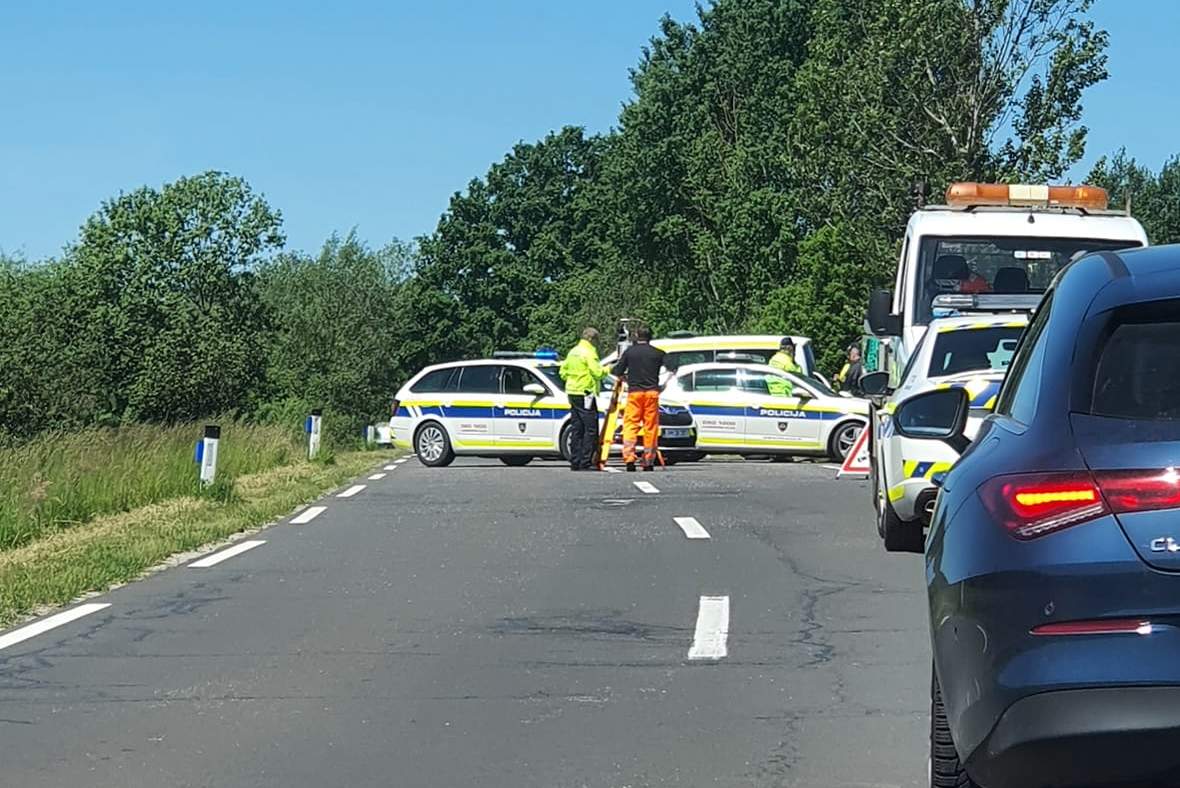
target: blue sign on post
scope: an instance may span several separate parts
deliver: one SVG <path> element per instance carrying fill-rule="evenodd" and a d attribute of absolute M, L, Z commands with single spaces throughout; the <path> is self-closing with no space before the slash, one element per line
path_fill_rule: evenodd
<path fill-rule="evenodd" d="M 204 440 L 200 440 L 195 443 L 194 462 L 198 465 L 202 463 L 204 450 Z"/>
<path fill-rule="evenodd" d="M 312 430 L 312 417 L 308 416 L 305 420 L 304 430 L 306 434 L 310 434 Z"/>

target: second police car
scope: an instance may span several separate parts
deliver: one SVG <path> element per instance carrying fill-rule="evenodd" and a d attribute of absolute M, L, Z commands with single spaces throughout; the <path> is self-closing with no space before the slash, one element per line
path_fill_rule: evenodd
<path fill-rule="evenodd" d="M 458 455 L 494 457 L 511 466 L 523 466 L 535 458 L 569 458 L 568 431 L 570 408 L 554 354 L 505 353 L 493 358 L 438 364 L 424 368 L 397 392 L 390 424 L 394 445 L 414 451 L 421 463 L 430 466 L 448 466 Z M 671 400 L 661 404 L 661 449 L 666 453 L 695 450 L 696 431 L 688 408 Z M 600 397 L 600 413 L 604 411 L 610 394 Z"/>
<path fill-rule="evenodd" d="M 936 490 L 931 477 L 948 470 L 958 457 L 954 450 L 941 442 L 907 439 L 894 432 L 892 414 L 897 404 L 925 391 L 951 387 L 967 389 L 971 404 L 966 434 L 972 438 L 982 419 L 991 411 L 1020 336 L 1028 322 L 1028 314 L 1013 314 L 952 316 L 934 319 L 907 362 L 899 386 L 875 415 L 877 427 L 871 450 L 873 490 L 878 532 L 890 552 L 921 552 L 923 543 L 923 533 L 929 511 L 933 508 Z"/>
<path fill-rule="evenodd" d="M 840 461 L 851 449 L 868 420 L 869 404 L 867 400 L 839 395 L 816 378 L 790 374 L 764 364 L 744 363 L 703 363 L 679 367 L 665 389 L 665 395 L 690 406 L 698 431 L 697 444 L 701 451 L 713 454 L 827 456 Z"/>

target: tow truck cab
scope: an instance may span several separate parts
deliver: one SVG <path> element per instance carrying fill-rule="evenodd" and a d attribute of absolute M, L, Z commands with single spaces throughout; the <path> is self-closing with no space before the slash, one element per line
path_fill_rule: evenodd
<path fill-rule="evenodd" d="M 916 211 L 908 220 L 893 290 L 874 291 L 870 299 L 867 321 L 870 333 L 879 340 L 887 352 L 877 354 L 875 369 L 890 371 L 892 386 L 898 385 L 900 373 L 933 317 L 955 313 L 944 306 L 959 300 L 972 300 L 971 312 L 1023 310 L 1043 294 L 1056 272 L 1083 253 L 1147 246 L 1148 240 L 1141 224 L 1125 212 L 1108 210 L 1107 192 L 1097 187 L 955 183 L 948 188 L 945 205 L 926 206 Z"/>

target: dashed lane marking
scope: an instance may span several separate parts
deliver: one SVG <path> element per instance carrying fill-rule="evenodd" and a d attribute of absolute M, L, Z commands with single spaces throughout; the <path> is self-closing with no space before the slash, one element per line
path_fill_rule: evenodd
<path fill-rule="evenodd" d="M 307 509 L 291 520 L 291 523 L 298 524 L 305 524 L 316 518 L 326 510 L 327 506 L 312 506 Z"/>
<path fill-rule="evenodd" d="M 403 457 L 396 460 L 395 459 L 395 464 L 401 464 L 406 462 L 408 458 L 409 457 Z"/>
<path fill-rule="evenodd" d="M 43 633 L 103 609 L 110 607 L 110 603 L 87 603 L 50 616 L 39 621 L 34 622 L 0 636 L 0 650 L 10 647 Z"/>
<path fill-rule="evenodd" d="M 383 479 L 386 477 L 386 473 L 382 472 L 381 473 L 377 473 L 367 476 L 368 480 L 375 481 Z"/>
<path fill-rule="evenodd" d="M 213 554 L 189 564 L 189 568 L 208 568 L 220 563 L 228 559 L 265 544 L 265 540 L 248 540 L 222 551 Z"/>
<path fill-rule="evenodd" d="M 348 498 L 354 496 L 365 489 L 367 485 L 360 484 L 352 486 L 338 494 L 336 497 L 341 498 Z"/>
<path fill-rule="evenodd" d="M 727 642 L 730 613 L 728 596 L 700 596 L 699 608 L 693 643 L 687 655 L 689 660 L 717 660 L 727 656 Z"/>
<path fill-rule="evenodd" d="M 389 472 L 387 471 L 392 471 L 396 470 L 397 466 L 398 465 L 388 465 L 383 467 L 383 470 Z"/>
<path fill-rule="evenodd" d="M 660 492 L 652 483 L 644 481 L 636 481 L 634 484 L 636 488 L 647 494 L 656 494 Z"/>
<path fill-rule="evenodd" d="M 695 517 L 689 517 L 675 517 L 674 519 L 677 524 L 682 530 L 687 539 L 710 539 L 710 535 Z"/>
<path fill-rule="evenodd" d="M 606 472 L 613 473 L 621 473 L 620 469 L 615 467 L 609 466 L 605 466 L 604 469 Z"/>

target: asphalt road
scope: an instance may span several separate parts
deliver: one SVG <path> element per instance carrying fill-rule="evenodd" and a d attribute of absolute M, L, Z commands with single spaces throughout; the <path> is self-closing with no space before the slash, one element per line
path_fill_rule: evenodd
<path fill-rule="evenodd" d="M 265 542 L 205 568 L 178 566 L 90 600 L 110 606 L 0 651 L 0 786 L 38 787 L 310 786 L 916 786 L 925 785 L 929 660 L 920 557 L 884 555 L 873 531 L 864 482 L 833 480 L 834 471 L 818 464 L 707 462 L 646 474 L 573 474 L 556 462 L 509 469 L 493 461 L 459 461 L 448 469 L 426 469 L 412 459 L 348 498 L 326 497 L 326 510 L 306 524 L 283 523 L 248 538 Z M 689 539 L 675 517 L 693 517 L 710 537 Z M 642 493 L 634 481 L 651 481 L 660 492 Z"/>

